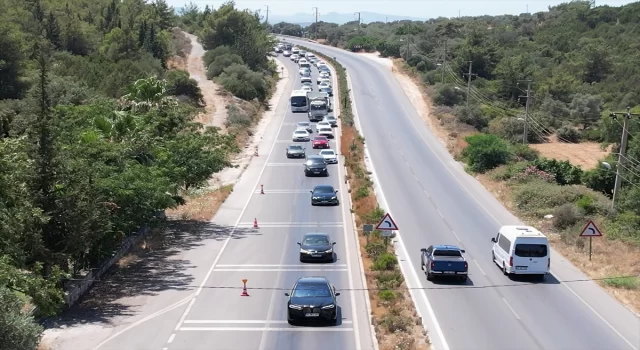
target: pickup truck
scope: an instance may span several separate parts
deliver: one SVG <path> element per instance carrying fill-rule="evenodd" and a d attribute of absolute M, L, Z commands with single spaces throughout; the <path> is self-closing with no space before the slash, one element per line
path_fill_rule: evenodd
<path fill-rule="evenodd" d="M 468 277 L 468 264 L 462 255 L 465 251 L 456 246 L 446 245 L 431 245 L 430 247 L 421 249 L 421 268 L 425 273 L 428 280 L 432 280 L 436 276 L 456 277 L 465 283 Z"/>

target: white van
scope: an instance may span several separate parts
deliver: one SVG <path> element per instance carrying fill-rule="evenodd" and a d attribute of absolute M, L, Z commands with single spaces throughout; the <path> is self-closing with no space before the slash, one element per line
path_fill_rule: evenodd
<path fill-rule="evenodd" d="M 528 226 L 521 226 L 509 225 L 501 227 L 497 236 L 490 239 L 493 243 L 492 254 L 493 261 L 502 269 L 505 275 L 519 274 L 536 275 L 540 275 L 541 278 L 550 273 L 550 251 L 548 239 L 545 235 L 535 228 Z"/>
<path fill-rule="evenodd" d="M 310 63 L 305 59 L 301 58 L 298 62 L 299 68 L 309 68 L 310 70 Z"/>

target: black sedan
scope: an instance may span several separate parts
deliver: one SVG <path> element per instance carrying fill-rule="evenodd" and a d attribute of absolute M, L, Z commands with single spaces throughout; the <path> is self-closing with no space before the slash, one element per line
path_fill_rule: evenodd
<path fill-rule="evenodd" d="M 304 170 L 305 176 L 310 176 L 314 175 L 323 176 L 329 176 L 329 174 L 326 162 L 322 156 L 314 155 L 312 156 L 308 156 L 306 161 L 304 165 Z"/>
<path fill-rule="evenodd" d="M 300 262 L 313 261 L 319 260 L 317 261 L 334 262 L 334 255 L 333 247 L 337 242 L 331 242 L 331 237 L 325 233 L 306 233 L 301 242 L 296 243 L 300 246 L 299 255 L 300 253 Z"/>
<path fill-rule="evenodd" d="M 304 158 L 306 157 L 305 148 L 302 146 L 293 144 L 288 146 L 286 150 L 286 154 L 287 158 Z"/>
<path fill-rule="evenodd" d="M 335 190 L 332 186 L 328 185 L 319 185 L 314 188 L 311 192 L 311 205 L 313 206 L 322 204 L 335 205 L 339 205 L 339 200 L 337 196 L 338 190 Z"/>
<path fill-rule="evenodd" d="M 336 297 L 341 294 L 335 292 L 335 288 L 326 277 L 302 277 L 297 280 L 290 293 L 285 293 L 285 296 L 289 297 L 287 304 L 287 316 L 289 324 L 293 324 L 295 321 L 308 320 L 324 320 L 336 324 L 338 320 L 338 307 Z"/>

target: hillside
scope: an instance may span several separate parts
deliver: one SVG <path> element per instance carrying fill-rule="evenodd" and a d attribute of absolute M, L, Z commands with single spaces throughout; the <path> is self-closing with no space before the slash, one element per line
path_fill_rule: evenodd
<path fill-rule="evenodd" d="M 371 12 L 361 11 L 360 15 L 362 23 L 383 22 L 390 22 L 407 20 L 414 21 L 425 21 L 428 19 L 415 17 L 391 15 Z M 269 16 L 269 23 L 274 24 L 282 22 L 297 24 L 304 26 L 308 26 L 315 21 L 315 15 L 312 13 L 295 13 L 297 14 L 287 16 L 274 14 Z M 319 21 L 330 23 L 343 24 L 354 21 L 357 21 L 357 15 L 352 13 L 346 14 L 334 12 L 330 12 L 325 14 L 321 13 L 318 18 Z"/>

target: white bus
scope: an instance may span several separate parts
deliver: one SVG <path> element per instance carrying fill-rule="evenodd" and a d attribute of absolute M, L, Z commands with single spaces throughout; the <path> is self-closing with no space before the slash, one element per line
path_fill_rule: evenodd
<path fill-rule="evenodd" d="M 307 94 L 307 91 L 301 90 L 294 90 L 291 95 L 290 99 L 291 111 L 295 113 L 296 112 L 309 112 L 309 102 Z"/>

